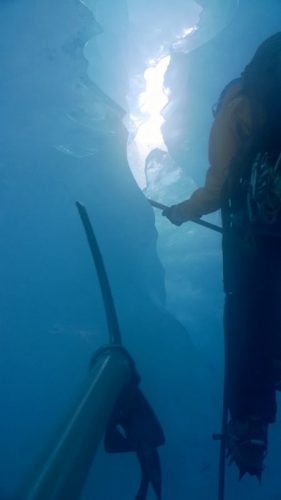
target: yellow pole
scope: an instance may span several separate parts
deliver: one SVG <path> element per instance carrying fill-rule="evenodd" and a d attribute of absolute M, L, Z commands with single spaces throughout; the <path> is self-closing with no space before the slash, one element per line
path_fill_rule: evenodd
<path fill-rule="evenodd" d="M 100 441 L 105 433 L 108 422 L 119 396 L 128 383 L 132 381 L 135 373 L 133 363 L 125 350 L 119 346 L 110 346 L 96 353 L 89 376 L 81 390 L 80 395 L 72 410 L 54 439 L 53 443 L 38 464 L 27 487 L 18 494 L 17 498 L 28 500 L 75 500 L 79 498 Z"/>

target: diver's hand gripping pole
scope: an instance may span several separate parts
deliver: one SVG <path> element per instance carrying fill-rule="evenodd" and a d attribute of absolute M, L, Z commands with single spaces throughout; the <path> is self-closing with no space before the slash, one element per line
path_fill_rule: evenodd
<path fill-rule="evenodd" d="M 223 229 L 220 227 L 214 224 L 208 222 L 201 219 L 191 219 L 191 221 L 197 224 L 219 233 L 223 234 Z M 150 199 L 147 199 L 150 204 L 155 208 L 157 208 L 161 210 L 164 210 L 168 208 L 169 207 L 161 203 L 154 201 Z"/>

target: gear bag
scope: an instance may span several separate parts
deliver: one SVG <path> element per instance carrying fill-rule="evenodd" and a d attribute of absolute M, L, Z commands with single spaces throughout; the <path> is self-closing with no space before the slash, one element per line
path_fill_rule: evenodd
<path fill-rule="evenodd" d="M 224 225 L 226 229 L 235 229 L 259 235 L 267 235 L 281 237 L 281 149 L 278 153 L 270 151 L 259 145 L 259 141 L 255 141 L 255 144 L 248 144 L 238 158 L 234 160 L 229 178 L 226 183 L 223 215 L 224 221 Z"/>

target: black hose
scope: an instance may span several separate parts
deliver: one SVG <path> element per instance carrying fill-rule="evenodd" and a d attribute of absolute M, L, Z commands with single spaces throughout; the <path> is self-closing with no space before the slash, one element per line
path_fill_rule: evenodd
<path fill-rule="evenodd" d="M 78 210 L 87 238 L 96 269 L 104 304 L 110 340 L 110 344 L 121 344 L 122 342 L 121 333 L 110 285 L 102 257 L 87 211 L 84 206 L 78 202 L 75 203 Z"/>

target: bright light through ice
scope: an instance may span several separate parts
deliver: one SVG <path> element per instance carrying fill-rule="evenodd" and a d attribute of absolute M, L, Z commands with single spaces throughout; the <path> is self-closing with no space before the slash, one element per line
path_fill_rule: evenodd
<path fill-rule="evenodd" d="M 163 88 L 164 80 L 164 76 L 167 70 L 168 66 L 170 62 L 170 56 L 166 56 L 153 66 L 149 68 L 145 71 L 144 76 L 146 83 L 146 90 L 139 97 L 139 107 L 142 112 L 150 114 L 152 116 L 158 115 L 163 108 L 167 102 L 167 97 L 165 93 Z"/>
<path fill-rule="evenodd" d="M 145 187 L 144 165 L 146 156 L 155 148 L 159 148 L 165 151 L 167 150 L 162 136 L 161 129 L 164 119 L 161 114 L 162 110 L 168 102 L 168 94 L 164 87 L 164 77 L 170 62 L 170 56 L 165 56 L 157 62 L 153 61 L 151 66 L 145 71 L 144 76 L 146 84 L 145 91 L 140 94 L 138 100 L 138 106 L 141 116 L 135 120 L 139 123 L 134 140 L 134 151 L 131 158 L 130 164 L 137 182 L 141 187 Z"/>
<path fill-rule="evenodd" d="M 199 28 L 199 26 L 198 25 L 194 25 L 183 29 L 180 33 L 176 38 L 176 39 L 172 45 L 173 48 L 176 49 L 184 49 L 185 44 L 187 39 L 189 36 L 194 34 Z"/>

